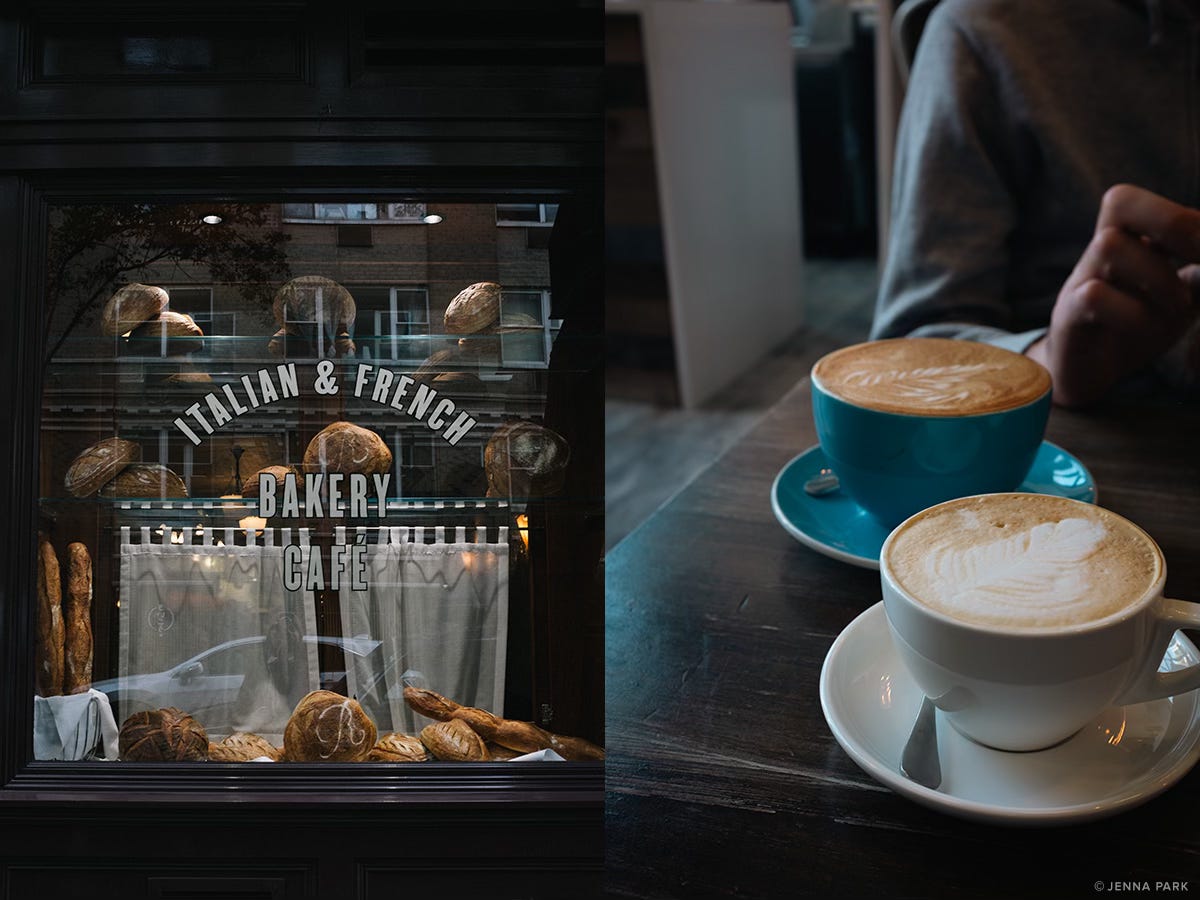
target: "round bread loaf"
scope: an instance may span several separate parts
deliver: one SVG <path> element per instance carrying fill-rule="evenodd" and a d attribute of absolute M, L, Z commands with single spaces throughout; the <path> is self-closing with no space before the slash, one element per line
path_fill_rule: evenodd
<path fill-rule="evenodd" d="M 390 732 L 381 736 L 368 755 L 369 761 L 396 762 L 425 762 L 429 757 L 426 747 L 417 737 L 395 732 Z"/>
<path fill-rule="evenodd" d="M 121 727 L 119 735 L 119 758 L 126 761 L 152 762 L 163 761 L 194 761 L 207 759 L 209 744 L 205 730 L 192 716 L 172 707 L 136 713 L 127 718 Z"/>
<path fill-rule="evenodd" d="M 187 313 L 164 310 L 157 317 L 139 325 L 130 336 L 130 353 L 146 356 L 179 356 L 204 350 L 204 332 Z"/>
<path fill-rule="evenodd" d="M 531 422 L 519 421 L 506 424 L 497 429 L 485 447 L 484 462 L 489 497 L 539 497 L 554 494 L 562 488 L 570 455 L 569 445 L 557 432 Z"/>
<path fill-rule="evenodd" d="M 134 330 L 144 322 L 155 318 L 167 308 L 169 297 L 166 291 L 161 288 L 137 283 L 131 283 L 121 288 L 110 297 L 102 313 L 101 324 L 101 332 L 108 336 L 118 336 Z"/>
<path fill-rule="evenodd" d="M 113 437 L 101 441 L 88 447 L 75 457 L 68 469 L 64 481 L 66 490 L 75 497 L 90 497 L 127 466 L 141 459 L 141 446 L 134 442 Z"/>
<path fill-rule="evenodd" d="M 330 335 L 348 333 L 356 318 L 356 304 L 350 292 L 344 287 L 331 279 L 314 275 L 308 275 L 295 278 L 283 285 L 276 293 L 273 299 L 273 310 L 276 323 L 282 327 L 286 323 L 316 323 L 322 325 Z"/>
<path fill-rule="evenodd" d="M 393 458 L 391 451 L 376 433 L 348 422 L 340 421 L 332 424 L 321 431 L 311 440 L 306 449 L 303 460 L 305 473 L 361 473 L 369 475 L 386 473 L 391 469 Z"/>
<path fill-rule="evenodd" d="M 474 334 L 493 330 L 500 320 L 500 302 L 502 290 L 499 284 L 491 282 L 480 282 L 469 286 L 461 291 L 450 303 L 444 314 L 444 323 L 447 332 L 453 334 Z"/>
<path fill-rule="evenodd" d="M 318 690 L 308 694 L 299 702 L 286 726 L 284 734 L 284 752 L 287 760 L 295 762 L 318 762 L 322 761 L 355 762 L 365 760 L 375 743 L 377 734 L 375 725 L 355 700 L 329 691 Z"/>
<path fill-rule="evenodd" d="M 255 734 L 238 732 L 228 736 L 218 743 L 210 743 L 208 747 L 208 757 L 210 761 L 221 762 L 246 762 L 262 757 L 267 757 L 278 762 L 282 755 L 282 751 L 263 738 Z"/>
<path fill-rule="evenodd" d="M 194 321 L 190 315 L 169 310 L 163 310 L 157 317 L 144 322 L 133 331 L 132 337 L 157 339 L 164 338 L 196 338 L 203 337 L 203 331 Z"/>
<path fill-rule="evenodd" d="M 243 497 L 259 497 L 259 475 L 268 474 L 274 475 L 277 485 L 276 491 L 281 490 L 284 479 L 288 474 L 301 475 L 294 467 L 282 465 L 271 465 L 260 469 L 244 481 L 241 487 L 241 493 Z M 298 487 L 302 488 L 302 480 L 298 482 Z"/>
<path fill-rule="evenodd" d="M 184 498 L 189 495 L 186 486 L 180 477 L 167 467 L 157 464 L 135 463 L 127 466 L 113 478 L 101 487 L 99 495 L 106 498 L 125 498 L 129 497 L 152 498 Z"/>

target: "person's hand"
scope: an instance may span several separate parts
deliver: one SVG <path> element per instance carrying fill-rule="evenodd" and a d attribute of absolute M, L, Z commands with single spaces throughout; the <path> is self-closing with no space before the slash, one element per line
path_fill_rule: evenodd
<path fill-rule="evenodd" d="M 1117 185 L 1105 192 L 1092 239 L 1057 297 L 1047 334 L 1025 352 L 1048 369 L 1052 375 L 1055 403 L 1066 406 L 1085 406 L 1095 402 L 1124 377 L 1142 369 L 1176 343 L 1195 316 L 1195 298 L 1200 292 L 1200 247 L 1200 211 L 1181 206 L 1147 190 L 1131 185 Z"/>

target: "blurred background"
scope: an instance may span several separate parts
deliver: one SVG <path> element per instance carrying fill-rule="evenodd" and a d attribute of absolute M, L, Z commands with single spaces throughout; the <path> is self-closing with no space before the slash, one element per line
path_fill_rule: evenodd
<path fill-rule="evenodd" d="M 881 247 L 885 247 L 892 148 L 907 65 L 931 0 L 606 0 L 606 314 L 608 341 L 606 419 L 606 549 L 615 545 L 722 453 L 808 372 L 813 362 L 829 349 L 866 339 L 871 322 Z"/>

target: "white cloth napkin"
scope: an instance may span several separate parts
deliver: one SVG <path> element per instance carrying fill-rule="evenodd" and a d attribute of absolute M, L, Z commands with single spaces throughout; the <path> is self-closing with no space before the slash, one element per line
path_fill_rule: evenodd
<path fill-rule="evenodd" d="M 107 695 L 94 689 L 84 693 L 45 698 L 34 696 L 34 759 L 39 760 L 57 760 L 72 761 L 84 759 L 101 743 L 103 759 L 114 760 L 118 758 L 118 730 Z"/>
<path fill-rule="evenodd" d="M 565 759 L 555 751 L 551 749 L 545 749 L 514 757 L 510 762 L 540 761 L 565 761 Z"/>

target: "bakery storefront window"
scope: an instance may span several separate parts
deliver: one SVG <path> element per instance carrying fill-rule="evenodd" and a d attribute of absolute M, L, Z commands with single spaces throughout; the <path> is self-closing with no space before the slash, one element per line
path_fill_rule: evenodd
<path fill-rule="evenodd" d="M 599 448 L 569 446 L 548 405 L 558 330 L 550 321 L 552 241 L 513 239 L 511 202 L 415 202 L 383 196 L 279 202 L 52 205 L 46 249 L 46 360 L 41 421 L 33 753 L 37 760 L 114 762 L 303 762 L 404 763 L 603 759 L 598 725 L 587 735 L 557 733 L 535 676 L 550 631 L 539 619 L 547 577 L 580 561 L 556 561 L 546 522 L 582 499 L 564 490 L 569 468 Z M 595 672 L 565 696 L 601 711 Z M 372 232 L 347 242 L 338 234 L 348 221 Z M 545 229 L 547 216 L 520 219 Z"/>

